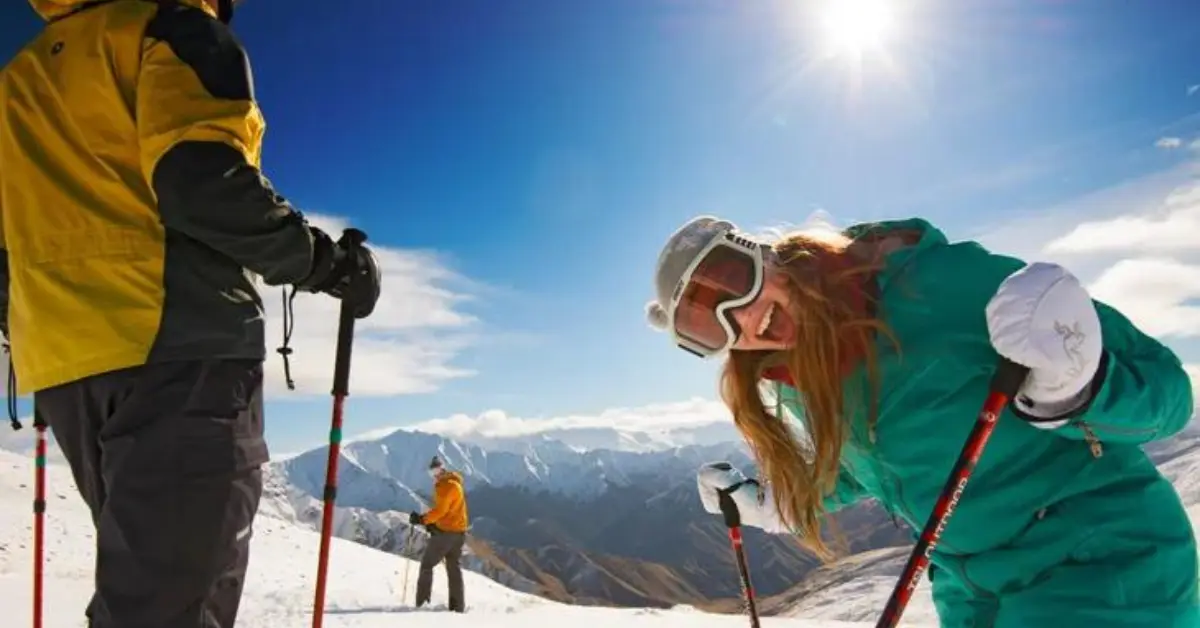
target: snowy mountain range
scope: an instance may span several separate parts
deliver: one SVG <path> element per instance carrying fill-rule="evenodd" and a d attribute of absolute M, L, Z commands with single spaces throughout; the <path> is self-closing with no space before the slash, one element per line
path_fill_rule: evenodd
<path fill-rule="evenodd" d="M 626 453 L 648 453 L 672 450 L 692 446 L 712 446 L 740 442 L 740 436 L 730 420 L 696 426 L 668 427 L 653 429 L 621 429 L 613 427 L 567 427 L 520 435 L 490 435 L 476 431 L 445 435 L 459 442 L 476 445 L 490 451 L 526 453 L 532 448 L 548 445 L 554 446 L 563 445 L 577 451 L 607 450 Z"/>
<path fill-rule="evenodd" d="M 696 445 L 704 446 L 740 441 L 739 436 L 724 404 L 711 399 L 695 398 L 674 402 L 654 404 L 637 408 L 610 408 L 597 415 L 548 418 L 514 418 L 499 410 L 489 410 L 474 416 L 459 414 L 446 418 L 429 420 L 410 426 L 406 430 L 438 434 L 462 443 L 478 445 L 492 451 L 510 451 L 523 454 L 529 444 L 538 444 L 548 440 L 556 441 L 576 450 L 592 450 L 603 449 L 634 453 L 643 453 Z M 366 440 L 387 435 L 389 431 L 365 435 Z"/>
<path fill-rule="evenodd" d="M 486 446 L 419 431 L 399 429 L 371 437 L 351 440 L 342 445 L 338 505 L 378 511 L 394 510 L 407 511 L 428 506 L 420 494 L 429 490 L 428 464 L 435 454 L 450 468 L 462 474 L 468 491 L 481 484 L 497 487 L 526 487 L 579 498 L 596 496 L 612 485 L 628 485 L 633 479 L 647 474 L 678 478 L 692 478 L 697 467 L 707 461 L 728 459 L 742 465 L 750 462 L 743 443 L 727 439 L 714 444 L 679 446 L 643 451 L 634 451 L 574 446 L 547 434 L 491 440 Z M 271 464 L 269 472 L 286 478 L 287 483 L 315 498 L 322 494 L 328 447 L 320 447 Z M 589 429 L 581 436 L 574 431 L 577 442 L 597 433 Z M 615 432 L 604 436 L 624 439 Z"/>
<path fill-rule="evenodd" d="M 402 554 L 400 539 L 407 533 L 407 511 L 427 509 L 431 481 L 426 470 L 433 454 L 464 476 L 472 524 L 472 568 L 519 589 L 574 603 L 661 607 L 680 603 L 699 604 L 740 593 L 735 566 L 728 551 L 726 532 L 718 519 L 704 512 L 696 496 L 695 471 L 703 463 L 725 459 L 753 474 L 752 463 L 744 444 L 728 426 L 723 437 L 718 429 L 687 429 L 637 435 L 634 430 L 578 428 L 554 431 L 572 439 L 573 445 L 543 433 L 491 439 L 468 435 L 473 443 L 409 429 L 379 432 L 346 442 L 341 452 L 335 536 Z M 328 448 L 322 447 L 268 465 L 262 512 L 318 529 Z M 785 590 L 817 565 L 792 539 L 747 531 L 752 557 L 762 563 L 759 586 L 764 595 Z M 904 542 L 909 535 L 870 503 L 840 515 L 840 525 L 855 538 L 852 550 L 867 549 Z M 625 450 L 584 448 L 581 442 L 615 439 L 627 446 Z M 717 442 L 679 446 L 676 442 L 706 439 Z"/>

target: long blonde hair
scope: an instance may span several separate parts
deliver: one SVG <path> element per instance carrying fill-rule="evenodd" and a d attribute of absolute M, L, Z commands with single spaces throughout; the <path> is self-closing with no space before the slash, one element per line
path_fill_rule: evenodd
<path fill-rule="evenodd" d="M 796 335 L 791 349 L 777 352 L 731 351 L 721 375 L 721 395 L 758 464 L 761 477 L 772 492 L 782 521 L 795 532 L 801 545 L 825 561 L 835 557 L 821 537 L 822 500 L 835 487 L 849 417 L 866 409 L 873 426 L 878 379 L 874 338 L 877 332 L 892 335 L 868 305 L 874 300 L 866 288 L 880 266 L 874 260 L 853 258 L 847 238 L 815 230 L 788 234 L 773 247 L 786 276 L 793 307 Z M 790 427 L 778 404 L 774 413 L 766 408 L 759 389 L 766 368 L 785 366 L 790 373 L 802 405 L 807 435 L 803 443 Z M 861 361 L 865 365 L 871 390 L 845 392 L 846 375 Z M 856 407 L 846 407 L 847 398 Z M 857 407 L 860 400 L 867 407 Z"/>

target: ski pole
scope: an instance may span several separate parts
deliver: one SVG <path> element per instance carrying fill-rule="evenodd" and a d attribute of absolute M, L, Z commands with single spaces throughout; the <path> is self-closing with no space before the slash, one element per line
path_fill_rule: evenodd
<path fill-rule="evenodd" d="M 1002 411 L 1023 383 L 1028 373 L 1028 368 L 1002 358 L 989 384 L 989 393 L 959 456 L 952 469 L 932 512 L 913 549 L 898 581 L 875 628 L 895 628 L 929 564 L 932 553 L 959 501 Z"/>
<path fill-rule="evenodd" d="M 323 497 L 323 511 L 313 619 L 313 628 L 322 628 L 329 550 L 331 538 L 333 510 L 336 498 L 338 463 L 342 434 L 343 412 L 344 402 L 349 393 L 349 378 L 355 319 L 352 304 L 344 297 L 340 309 L 332 392 L 333 402 L 325 483 Z M 365 233 L 356 229 L 346 229 L 343 233 L 342 242 L 346 248 L 347 256 L 353 259 L 357 254 L 356 250 L 366 241 Z"/>
<path fill-rule="evenodd" d="M 718 491 L 720 509 L 729 533 L 731 543 L 737 563 L 745 607 L 750 619 L 751 628 L 760 628 L 760 624 L 755 599 L 754 591 L 744 550 L 741 529 L 740 513 L 732 497 L 733 491 L 741 487 L 740 483 L 726 489 Z"/>
<path fill-rule="evenodd" d="M 415 526 L 410 525 L 409 529 L 406 535 L 401 555 L 405 559 L 404 576 L 402 586 L 402 596 L 401 603 L 403 604 L 407 599 L 407 590 L 409 579 L 409 575 L 412 561 L 408 554 L 416 534 L 416 530 Z"/>
<path fill-rule="evenodd" d="M 34 518 L 33 584 L 32 609 L 33 628 L 41 628 L 43 623 L 44 559 L 44 512 L 46 507 L 45 492 L 45 469 L 47 453 L 46 432 L 47 424 L 34 407 L 35 444 L 35 495 L 33 504 Z M 10 425 L 14 431 L 22 430 L 23 426 L 18 417 L 15 370 L 9 343 L 5 342 L 2 347 L 8 355 L 7 400 Z"/>
<path fill-rule="evenodd" d="M 46 465 L 47 453 L 46 424 L 42 416 L 34 407 L 34 424 L 36 436 L 35 459 L 35 496 L 33 504 L 34 518 L 34 571 L 33 594 L 33 628 L 41 628 L 43 621 L 44 563 L 45 528 L 44 523 L 46 504 Z"/>

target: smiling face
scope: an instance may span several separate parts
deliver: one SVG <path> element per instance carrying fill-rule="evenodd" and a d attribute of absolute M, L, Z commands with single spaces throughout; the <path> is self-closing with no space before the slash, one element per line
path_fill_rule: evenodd
<path fill-rule="evenodd" d="M 778 266 L 772 263 L 767 263 L 764 269 L 764 284 L 759 297 L 747 305 L 732 312 L 732 317 L 737 321 L 741 333 L 732 349 L 747 351 L 775 351 L 791 348 L 796 334 L 795 321 L 791 311 L 792 301 L 786 273 Z"/>

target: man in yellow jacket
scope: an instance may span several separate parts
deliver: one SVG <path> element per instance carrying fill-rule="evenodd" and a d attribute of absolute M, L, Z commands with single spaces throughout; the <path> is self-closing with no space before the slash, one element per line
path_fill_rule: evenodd
<path fill-rule="evenodd" d="M 270 184 L 259 169 L 264 128 L 245 51 L 229 28 L 233 0 L 29 0 L 48 24 L 0 72 L 0 295 L 0 329 L 9 341 L 19 394 L 33 394 L 38 416 L 45 419 L 67 459 L 96 527 L 95 591 L 85 614 L 94 628 L 233 628 L 248 562 L 251 526 L 262 491 L 260 465 L 269 459 L 263 433 L 264 312 L 258 282 L 327 294 L 350 303 L 360 319 L 372 313 L 379 294 L 379 269 L 366 249 L 350 249 L 310 225 Z"/>
<path fill-rule="evenodd" d="M 434 455 L 429 467 L 429 471 L 435 482 L 432 508 L 424 515 L 414 512 L 410 514 L 410 525 L 424 525 L 430 534 L 420 565 L 416 594 L 416 603 L 419 607 L 429 602 L 431 595 L 433 568 L 444 559 L 449 591 L 448 610 L 461 613 L 465 611 L 465 602 L 461 558 L 469 525 L 466 500 L 460 473 L 446 469 L 438 457 Z"/>

